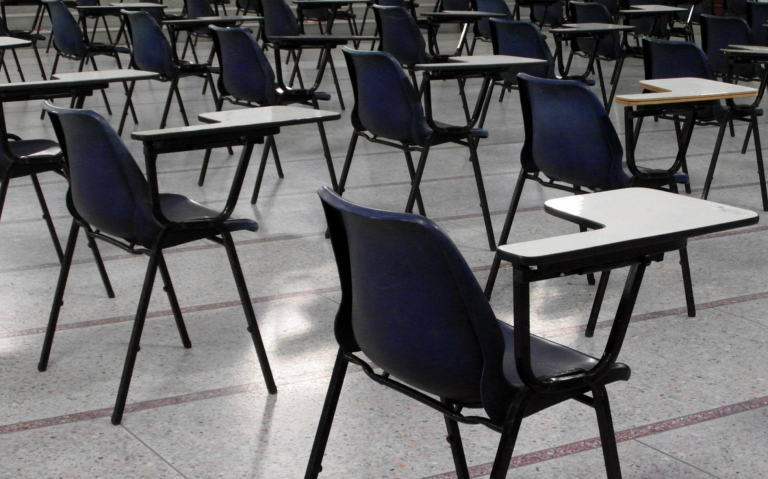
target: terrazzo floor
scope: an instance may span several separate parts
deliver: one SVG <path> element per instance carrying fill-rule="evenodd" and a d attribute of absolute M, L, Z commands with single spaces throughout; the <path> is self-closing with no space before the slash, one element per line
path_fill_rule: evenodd
<path fill-rule="evenodd" d="M 257 205 L 248 204 L 257 168 L 251 167 L 235 215 L 257 220 L 259 232 L 235 234 L 240 258 L 279 391 L 276 396 L 267 394 L 222 247 L 203 241 L 167 250 L 166 256 L 194 347 L 182 348 L 165 295 L 156 286 L 122 425 L 111 426 L 110 416 L 147 260 L 106 245 L 100 246 L 117 298 L 106 298 L 94 264 L 82 240 L 76 253 L 48 371 L 36 369 L 59 268 L 29 179 L 12 180 L 0 228 L 0 478 L 302 478 L 336 354 L 333 323 L 341 292 L 316 190 L 329 182 L 315 126 L 286 127 L 276 139 L 286 177 L 279 180 L 270 162 Z M 688 245 L 698 316 L 687 318 L 676 254 L 649 267 L 620 359 L 633 369 L 632 379 L 609 388 L 624 478 L 768 478 L 768 259 L 768 226 L 762 224 L 696 239 Z M 323 462 L 323 478 L 455 478 L 442 419 L 434 411 L 375 384 L 351 366 Z M 524 420 L 509 478 L 597 478 L 605 476 L 594 413 L 579 403 L 565 403 Z M 483 285 L 494 254 L 489 253 L 467 151 L 456 145 L 433 148 L 421 187 L 427 212 L 454 240 Z M 611 281 L 595 338 L 585 338 L 583 333 L 595 289 L 580 276 L 537 283 L 532 289 L 534 332 L 595 355 L 601 351 L 620 291 L 622 272 Z M 517 173 L 524 134 L 517 92 L 498 104 L 495 92 L 486 124 L 490 137 L 479 144 L 479 155 L 496 233 L 500 232 Z M 361 204 L 398 211 L 404 207 L 410 183 L 401 153 L 360 141 L 344 197 Z M 237 158 L 215 150 L 204 187 L 196 186 L 202 152 L 166 155 L 159 160 L 161 189 L 185 194 L 215 208 L 224 203 Z M 753 149 L 739 154 L 747 126 L 736 124 L 736 138 L 726 137 L 710 200 L 755 210 L 761 209 Z M 542 203 L 560 193 L 528 184 L 512 232 L 511 243 L 573 232 L 573 225 L 545 214 Z M 134 99 L 140 123 L 126 128 L 123 138 L 143 169 L 142 144 L 130 139 L 130 129 L 156 129 L 168 84 L 140 81 Z M 645 121 L 637 156 L 643 165 L 668 164 L 677 152 L 672 123 Z M 495 432 L 479 426 L 461 428 L 472 478 L 487 478 L 499 436 Z M 351 86 L 340 50 L 333 53 L 347 107 L 340 120 L 326 124 L 336 172 L 340 172 L 350 137 Z M 40 102 L 5 105 L 9 130 L 26 138 L 55 138 L 48 119 L 40 120 Z M 713 126 L 695 129 L 688 159 L 694 196 L 699 196 L 717 133 Z M 66 182 L 54 174 L 40 177 L 62 243 L 71 223 L 64 201 Z M 444 121 L 462 120 L 455 82 L 434 83 L 435 116 Z M 210 95 L 201 95 L 202 80 L 184 79 L 180 86 L 190 117 L 215 109 Z M 511 273 L 506 267 L 500 272 L 491 304 L 500 320 L 512 320 Z M 634 94 L 643 75 L 641 59 L 627 58 L 617 92 Z M 34 58 L 28 49 L 19 51 L 28 78 L 35 78 Z M 106 92 L 116 112 L 125 101 L 121 90 L 114 86 Z M 329 74 L 322 87 L 335 97 L 320 108 L 340 110 Z M 622 108 L 614 107 L 610 116 L 623 139 Z M 312 75 L 316 57 L 309 53 L 301 59 L 305 75 Z M 105 115 L 102 98 L 93 96 L 84 105 Z M 456 40 L 456 33 L 442 33 L 439 41 L 446 47 Z M 181 126 L 181 117 L 174 106 L 168 125 Z M 479 82 L 468 83 L 469 98 L 478 92 Z M 42 55 L 50 70 L 54 52 Z M 59 69 L 75 69 L 75 62 L 63 62 Z M 490 52 L 490 45 L 480 44 L 477 52 Z M 101 60 L 100 69 L 111 68 L 110 60 Z M 119 114 L 106 119 L 117 127 Z"/>

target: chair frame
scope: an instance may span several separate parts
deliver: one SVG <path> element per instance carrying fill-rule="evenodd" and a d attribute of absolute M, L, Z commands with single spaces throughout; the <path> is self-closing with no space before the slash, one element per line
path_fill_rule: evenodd
<path fill-rule="evenodd" d="M 147 255 L 149 259 L 135 318 L 116 401 L 111 419 L 112 425 L 120 425 L 125 408 L 129 389 L 156 275 L 159 270 L 181 340 L 184 348 L 191 348 L 191 344 L 163 253 L 164 249 L 189 242 L 185 241 L 166 243 L 171 232 L 187 229 L 207 229 L 217 232 L 207 239 L 224 246 L 246 318 L 250 335 L 255 347 L 268 392 L 275 395 L 277 390 L 251 302 L 231 233 L 224 226 L 237 198 L 230 195 L 222 212 L 215 218 L 196 219 L 188 222 L 177 223 L 168 219 L 162 212 L 156 167 L 157 152 L 147 150 L 145 155 L 153 218 L 164 227 L 150 249 L 95 230 L 78 213 L 71 198 L 71 190 L 67 194 L 67 204 L 73 219 L 58 280 L 38 367 L 41 372 L 47 368 L 76 244 L 81 229 L 85 232 L 90 246 L 97 239 L 135 255 Z M 67 151 L 65 139 L 58 114 L 62 110 L 46 102 L 44 106 L 49 114 L 63 151 Z M 248 141 L 241 154 L 241 169 L 244 160 L 250 157 L 254 145 Z M 104 284 L 111 289 L 106 270 L 100 260 L 96 262 Z M 233 185 L 233 189 L 239 191 L 239 185 Z M 98 255 L 98 250 L 94 248 L 94 256 Z"/>
<path fill-rule="evenodd" d="M 666 170 L 645 172 L 639 169 L 634 160 L 634 145 L 626 145 L 626 153 L 623 159 L 634 180 L 651 184 L 667 184 L 670 192 L 678 193 L 674 175 L 684 162 L 688 143 L 692 132 L 696 113 L 684 110 L 675 113 L 686 119 L 682 135 L 685 147 L 678 154 L 674 163 Z M 526 180 L 532 180 L 545 187 L 576 194 L 584 194 L 590 192 L 577 185 L 565 184 L 561 181 L 547 177 L 534 163 L 529 170 L 525 161 L 521 161 L 521 167 L 499 240 L 498 245 L 507 244 L 512 225 L 518 208 Z M 593 336 L 610 276 L 610 270 L 602 271 L 585 332 L 586 337 Z M 684 245 L 679 251 L 687 309 L 690 317 L 695 317 L 695 304 L 687 249 Z M 532 108 L 529 101 L 522 101 L 523 116 L 526 132 L 526 138 L 523 150 L 525 155 L 530 155 L 530 143 L 532 134 Z M 502 260 L 498 250 L 493 260 L 484 291 L 487 298 L 490 300 Z M 521 99 L 527 95 L 527 86 L 521 81 L 520 91 Z M 632 131 L 633 116 L 629 116 L 625 127 Z M 589 284 L 593 285 L 595 281 L 592 274 L 588 274 Z M 647 112 L 640 115 L 653 115 L 653 112 Z M 581 232 L 586 231 L 586 227 L 580 226 Z"/>
<path fill-rule="evenodd" d="M 448 142 L 458 144 L 469 148 L 474 175 L 490 249 L 494 252 L 496 245 L 489 208 L 477 152 L 478 138 L 473 135 L 474 122 L 462 127 L 453 127 L 449 129 L 436 123 L 432 114 L 430 77 L 428 72 L 425 72 L 425 78 L 422 84 L 424 99 L 424 118 L 432 133 L 423 146 L 385 139 L 358 129 L 353 119 L 353 131 L 337 189 L 339 196 L 343 194 L 351 166 L 352 160 L 358 139 L 362 137 L 370 142 L 389 146 L 403 151 L 411 181 L 411 188 L 405 210 L 406 213 L 411 213 L 416 203 L 420 215 L 426 216 L 420 190 L 420 185 L 429 151 L 439 138 L 440 143 Z M 485 77 L 481 89 L 480 98 L 485 98 L 485 102 L 477 101 L 472 118 L 479 119 L 492 94 L 488 90 L 492 83 L 490 77 Z M 355 98 L 355 110 L 352 118 L 356 116 L 358 89 L 354 65 L 350 55 L 358 53 L 345 47 L 342 50 L 345 56 L 353 87 Z M 418 164 L 414 167 L 411 152 L 420 152 Z M 397 60 L 386 52 L 367 52 L 371 54 L 386 54 L 397 64 Z"/>
<path fill-rule="evenodd" d="M 493 372 L 494 364 L 501 361 L 503 356 L 486 345 L 497 332 L 474 317 L 473 307 L 479 316 L 491 308 L 486 304 L 475 304 L 475 298 L 467 297 L 462 288 L 472 289 L 470 284 L 461 287 L 480 343 L 483 347 L 483 375 L 499 389 L 493 391 L 483 383 L 482 404 L 467 404 L 442 397 L 438 400 L 399 380 L 393 379 L 386 370 L 378 374 L 365 359 L 354 354 L 360 350 L 351 327 L 351 299 L 353 288 L 350 266 L 353 260 L 350 255 L 349 238 L 345 221 L 347 217 L 375 228 L 375 221 L 384 225 L 401 223 L 417 229 L 429 229 L 430 233 L 446 252 L 446 257 L 461 256 L 439 228 L 427 220 L 407 214 L 384 212 L 361 207 L 343 200 L 326 187 L 319 191 L 327 219 L 342 286 L 342 297 L 335 328 L 339 348 L 304 479 L 316 479 L 322 470 L 322 462 L 336 409 L 349 363 L 359 365 L 365 374 L 376 382 L 414 399 L 443 414 L 458 479 L 469 479 L 469 475 L 458 424 L 481 424 L 502 434 L 489 478 L 502 479 L 506 477 L 521 423 L 524 418 L 552 405 L 558 395 L 563 400 L 572 399 L 595 408 L 607 473 L 610 479 L 620 479 L 621 471 L 606 386 L 608 372 L 616 363 L 648 261 L 659 261 L 663 255 L 639 253 L 618 263 L 605 257 L 599 269 L 631 266 L 609 338 L 600 361 L 590 370 L 542 376 L 534 374 L 530 333 L 529 282 L 575 273 L 577 265 L 566 262 L 554 266 L 552 271 L 538 272 L 532 270 L 515 282 L 514 353 L 516 367 L 523 384 L 508 404 L 492 396 L 506 387 L 505 377 L 496 377 Z M 485 408 L 488 417 L 461 414 L 464 408 Z M 463 279 L 461 266 L 450 264 L 457 283 Z M 630 370 L 626 369 L 616 380 L 629 380 Z M 582 393 L 588 391 L 592 392 L 592 398 Z"/>

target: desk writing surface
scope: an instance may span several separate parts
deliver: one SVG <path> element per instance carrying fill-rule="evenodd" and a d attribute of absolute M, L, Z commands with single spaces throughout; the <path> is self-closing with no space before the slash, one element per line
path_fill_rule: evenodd
<path fill-rule="evenodd" d="M 362 40 L 366 39 L 367 37 L 354 36 L 350 35 L 346 36 L 328 35 L 296 35 L 292 36 L 271 36 L 267 39 L 271 42 L 286 44 L 314 46 L 337 45 L 345 45 L 351 41 Z"/>
<path fill-rule="evenodd" d="M 206 123 L 231 122 L 256 122 L 273 126 L 286 126 L 298 124 L 335 120 L 340 119 L 341 114 L 337 112 L 289 106 L 280 106 L 276 107 L 268 107 L 248 108 L 207 113 L 203 113 L 198 116 L 199 120 Z"/>
<path fill-rule="evenodd" d="M 645 15 L 643 14 L 653 15 L 671 13 L 679 13 L 688 12 L 688 9 L 663 5 L 634 5 L 627 9 L 623 9 L 619 11 L 620 14 L 629 16 L 636 15 Z"/>
<path fill-rule="evenodd" d="M 7 36 L 2 36 L 0 39 L 0 49 L 22 47 L 29 46 L 33 43 L 29 40 L 25 40 L 13 37 Z"/>
<path fill-rule="evenodd" d="M 755 224 L 760 220 L 758 214 L 752 211 L 672 193 L 642 188 L 627 188 L 618 190 L 553 199 L 545 202 L 545 210 L 555 216 L 596 229 L 585 232 L 502 246 L 498 247 L 504 259 L 519 265 L 532 266 L 549 264 L 555 261 L 584 258 L 594 255 L 634 249 Z"/>
<path fill-rule="evenodd" d="M 600 33 L 601 32 L 621 32 L 634 30 L 637 27 L 630 25 L 622 25 L 606 23 L 567 23 L 569 24 L 564 24 L 559 28 L 553 28 L 549 30 L 554 34 L 559 33 L 590 32 Z"/>
<path fill-rule="evenodd" d="M 201 114 L 198 118 L 208 123 L 184 127 L 180 127 L 132 132 L 131 137 L 136 140 L 143 141 L 154 141 L 184 138 L 193 138 L 197 135 L 206 134 L 210 135 L 217 132 L 228 133 L 240 131 L 252 131 L 260 129 L 278 128 L 284 126 L 330 120 L 340 118 L 340 113 L 305 108 L 285 106 L 272 106 Z"/>
<path fill-rule="evenodd" d="M 365 4 L 369 3 L 369 0 L 294 0 L 293 3 L 300 7 L 314 8 L 328 6 L 343 6 L 353 4 Z"/>
<path fill-rule="evenodd" d="M 151 3 L 132 3 L 127 2 L 123 3 L 110 3 L 110 6 L 119 6 L 125 9 L 139 9 L 156 8 L 163 9 L 167 8 L 167 5 Z"/>
<path fill-rule="evenodd" d="M 263 17 L 257 16 L 212 16 L 210 17 L 199 17 L 192 19 L 184 19 L 164 20 L 162 25 L 168 25 L 176 27 L 183 26 L 206 26 L 211 24 L 216 25 L 226 25 L 240 23 L 248 21 L 259 21 L 263 20 Z"/>
<path fill-rule="evenodd" d="M 494 69 L 524 65 L 546 64 L 546 60 L 532 58 L 503 55 L 474 55 L 472 56 L 464 56 L 450 57 L 444 62 L 420 64 L 413 65 L 414 70 L 419 71 L 459 71 L 463 70 L 485 68 Z"/>
<path fill-rule="evenodd" d="M 469 10 L 465 11 L 452 11 L 430 12 L 424 12 L 419 15 L 437 20 L 451 20 L 458 21 L 463 19 L 474 20 L 486 18 L 504 18 L 506 15 L 502 13 L 479 11 L 472 11 Z"/>
<path fill-rule="evenodd" d="M 117 69 L 113 70 L 90 71 L 66 73 L 56 73 L 52 78 L 59 80 L 74 81 L 72 82 L 83 81 L 105 81 L 109 82 L 130 81 L 159 78 L 159 74 L 140 70 L 124 69 Z"/>
<path fill-rule="evenodd" d="M 651 91 L 654 93 L 617 95 L 615 101 L 620 104 L 632 106 L 717 100 L 724 99 L 749 98 L 756 96 L 759 91 L 755 88 L 698 78 L 672 78 L 674 79 L 641 80 L 640 87 Z"/>

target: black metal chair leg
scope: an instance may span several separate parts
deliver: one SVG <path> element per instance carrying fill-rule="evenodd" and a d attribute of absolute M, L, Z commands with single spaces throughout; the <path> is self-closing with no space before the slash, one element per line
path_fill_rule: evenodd
<path fill-rule="evenodd" d="M 341 110 L 345 110 L 345 106 L 336 71 L 334 63 L 330 51 L 327 51 L 327 62 L 330 67 L 330 69 L 333 79 L 339 100 Z"/>
<path fill-rule="evenodd" d="M 126 92 L 126 103 L 124 106 L 118 130 L 117 131 L 119 137 L 122 134 L 126 119 L 128 114 L 129 108 L 132 108 L 132 95 L 135 87 L 136 81 L 131 81 Z"/>
<path fill-rule="evenodd" d="M 444 415 L 447 432 L 446 440 L 450 445 L 456 471 L 455 469 L 457 479 L 470 479 L 468 468 L 465 456 L 458 423 Z M 455 412 L 460 412 L 461 408 L 455 406 L 441 398 L 441 402 L 447 406 L 452 408 Z"/>
<path fill-rule="evenodd" d="M 496 251 L 496 246 L 492 223 L 486 195 L 480 166 L 474 138 L 469 135 L 467 137 L 467 141 L 469 145 L 471 158 L 469 159 L 472 163 L 474 172 L 480 201 L 480 205 L 485 224 L 489 247 L 491 251 Z"/>
<path fill-rule="evenodd" d="M 179 104 L 179 109 L 183 119 L 185 126 L 189 126 L 189 123 L 186 112 L 180 92 L 177 80 L 174 84 L 175 95 Z"/>
<path fill-rule="evenodd" d="M 343 350 L 339 349 L 333 371 L 314 441 L 312 449 L 305 474 L 305 479 L 316 479 L 322 470 L 322 461 L 339 399 L 348 365 L 348 362 L 344 356 Z"/>
<path fill-rule="evenodd" d="M 330 150 L 324 126 L 322 122 L 318 122 L 317 124 L 320 135 L 323 152 L 326 162 L 332 187 L 334 191 L 338 191 L 339 188 Z M 317 100 L 314 100 L 315 108 L 317 110 Z"/>
<path fill-rule="evenodd" d="M 258 196 L 263 177 L 271 146 L 274 141 L 274 137 L 270 135 L 265 142 L 255 184 L 251 199 L 251 204 L 256 204 Z"/>
<path fill-rule="evenodd" d="M 406 145 L 403 145 L 405 149 L 403 150 L 405 156 L 409 174 L 410 179 L 412 185 L 413 183 L 415 174 L 415 170 L 411 154 Z M 419 214 L 426 217 L 426 214 L 421 195 L 420 190 L 416 192 L 416 201 Z"/>
<path fill-rule="evenodd" d="M 415 202 L 416 192 L 420 190 L 420 184 L 430 147 L 430 143 L 428 141 L 427 144 L 423 147 L 412 184 L 405 210 L 406 213 L 412 213 L 413 206 Z"/>
<path fill-rule="evenodd" d="M 359 134 L 354 130 L 348 147 L 347 155 L 345 159 L 338 185 L 338 189 L 337 193 L 342 196 L 344 192 L 344 187 L 346 183 L 351 165 L 352 160 L 356 146 Z"/>
<path fill-rule="evenodd" d="M 64 258 L 62 262 L 59 276 L 47 327 L 40 359 L 38 365 L 38 370 L 42 372 L 46 370 L 48 363 L 61 307 L 63 304 L 63 298 L 67 282 L 69 271 L 74 253 L 80 226 L 73 220 L 66 246 Z"/>
<path fill-rule="evenodd" d="M 49 211 L 41 188 L 36 174 L 31 174 L 31 178 L 44 218 L 58 258 L 60 263 L 63 261 L 64 255 Z"/>
<path fill-rule="evenodd" d="M 596 284 L 594 274 L 590 273 L 587 274 L 588 284 L 590 285 L 594 285 Z M 582 233 L 587 231 L 588 229 L 587 227 L 583 225 L 579 225 L 579 229 Z"/>
<path fill-rule="evenodd" d="M 761 141 L 758 128 L 757 117 L 754 111 L 751 116 L 750 125 L 754 131 L 754 139 L 756 156 L 761 192 L 761 197 L 763 209 L 764 211 L 768 211 L 768 192 L 766 188 L 766 182 L 761 145 Z"/>
<path fill-rule="evenodd" d="M 725 132 L 725 129 L 731 118 L 731 114 L 727 114 L 720 126 L 715 147 L 714 150 L 701 196 L 702 199 L 707 199 L 709 191 L 714 175 L 714 174 Z"/>
<path fill-rule="evenodd" d="M 523 417 L 525 408 L 528 402 L 528 388 L 524 387 L 519 391 L 517 395 L 520 399 L 516 404 L 511 407 L 502 430 L 499 444 L 489 479 L 505 479 L 508 471 L 517 438 Z"/>
<path fill-rule="evenodd" d="M 209 148 L 205 150 L 204 158 L 202 163 L 198 181 L 198 186 L 203 186 L 205 180 L 210 159 L 212 151 L 213 150 Z"/>
<path fill-rule="evenodd" d="M 10 178 L 7 176 L 0 180 L 0 219 L 2 216 L 2 214 L 9 184 Z"/>
<path fill-rule="evenodd" d="M 276 169 L 277 174 L 280 179 L 284 179 L 284 174 L 282 168 L 280 159 L 276 144 L 276 139 L 275 141 L 273 137 L 273 141 L 271 147 L 273 159 Z"/>
<path fill-rule="evenodd" d="M 38 49 L 36 45 L 36 41 L 33 41 L 32 44 L 34 53 L 42 76 L 44 80 L 47 80 L 47 78 L 43 65 Z"/>
<path fill-rule="evenodd" d="M 687 251 L 687 247 L 679 249 L 680 258 L 680 262 L 682 273 L 688 316 L 691 317 L 696 317 L 696 309 L 693 292 L 692 281 Z"/>
<path fill-rule="evenodd" d="M 744 140 L 741 151 L 741 154 L 745 154 L 747 150 L 753 127 L 751 121 L 750 122 Z"/>
<path fill-rule="evenodd" d="M 158 265 L 164 285 L 164 291 L 166 292 L 180 337 L 183 345 L 187 349 L 192 347 L 178 302 L 169 272 L 162 252 L 159 255 L 159 260 Z"/>
<path fill-rule="evenodd" d="M 86 231 L 87 245 L 91 251 L 107 295 L 110 298 L 115 298 L 115 294 L 110 281 L 96 242 L 92 236 L 91 237 L 92 231 L 88 226 L 82 226 Z"/>
<path fill-rule="evenodd" d="M 269 394 L 276 394 L 277 390 L 269 363 L 256 320 L 255 314 L 242 272 L 234 243 L 230 233 L 225 230 L 221 230 L 220 234 L 228 256 L 233 275 L 248 324 L 248 330 L 251 335 L 256 351 Z"/>
<path fill-rule="evenodd" d="M 137 354 L 140 349 L 140 342 L 156 274 L 161 256 L 161 252 L 159 246 L 155 246 L 152 251 L 147 268 L 131 336 L 116 401 L 111 419 L 112 425 L 120 425 L 125 407 L 133 371 L 135 365 Z M 156 241 L 156 245 L 160 244 L 162 237 Z"/>
<path fill-rule="evenodd" d="M 171 83 L 166 100 L 165 106 L 163 112 L 159 129 L 164 129 L 166 125 L 167 120 L 176 85 L 178 79 L 173 79 Z"/>
<path fill-rule="evenodd" d="M 610 275 L 610 270 L 606 270 L 601 273 L 600 279 L 593 303 L 585 333 L 585 337 L 593 337 L 596 325 L 604 298 L 605 291 L 606 291 Z"/>
<path fill-rule="evenodd" d="M 608 479 L 622 479 L 621 471 L 615 435 L 607 392 L 604 385 L 600 385 L 593 388 L 594 407 L 596 412 L 602 447 L 606 470 Z"/>
<path fill-rule="evenodd" d="M 503 245 L 507 243 L 511 228 L 522 193 L 526 177 L 526 172 L 521 170 L 517 180 L 505 221 L 498 244 Z M 484 291 L 485 296 L 490 300 L 500 265 L 501 259 L 496 252 L 489 274 Z"/>

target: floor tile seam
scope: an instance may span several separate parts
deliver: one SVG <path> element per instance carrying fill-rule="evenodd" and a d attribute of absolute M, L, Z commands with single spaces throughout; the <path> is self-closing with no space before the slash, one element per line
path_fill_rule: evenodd
<path fill-rule="evenodd" d="M 304 234 L 293 234 L 272 236 L 247 240 L 240 240 L 235 242 L 236 247 L 249 245 L 275 242 L 280 241 L 299 240 L 317 237 L 324 237 L 324 233 L 308 233 Z M 203 242 L 205 243 L 194 246 L 177 247 L 163 251 L 165 256 L 184 253 L 214 249 L 222 247 L 218 243 L 208 242 Z M 31 265 L 0 269 L 0 274 L 14 273 L 52 268 L 60 268 L 59 262 L 52 262 L 50 263 L 42 263 Z M 102 255 L 102 261 L 106 262 L 138 258 L 145 257 L 141 254 L 132 254 L 128 253 L 111 255 Z M 95 263 L 92 257 L 73 260 L 72 265 L 94 264 Z"/>
<path fill-rule="evenodd" d="M 342 291 L 338 286 L 329 287 L 258 297 L 251 297 L 251 302 L 255 304 L 265 302 L 324 293 L 334 293 Z M 768 292 L 761 292 L 702 303 L 696 305 L 698 310 L 710 309 L 735 304 L 759 300 L 768 297 Z M 120 323 L 130 321 L 134 319 L 133 315 L 120 316 L 72 323 L 61 324 L 57 327 L 57 331 Z M 633 316 L 631 322 L 637 322 L 645 321 L 686 313 L 686 308 L 681 307 L 642 314 Z M 182 308 L 182 313 L 192 313 L 226 308 L 240 305 L 240 300 L 210 303 Z M 44 334 L 46 327 L 39 327 L 6 333 L 0 333 L 0 340 L 37 334 Z M 586 326 L 573 326 L 540 333 L 541 337 L 551 337 L 582 332 L 586 330 Z M 170 310 L 148 311 L 147 319 L 165 317 L 173 314 Z M 596 325 L 596 329 L 610 328 L 614 320 L 599 321 Z M 472 268 L 473 273 L 489 270 L 491 266 L 486 265 Z M 706 235 L 711 238 L 721 234 L 729 235 L 734 232 L 725 232 Z M 507 263 L 500 267 L 505 270 L 510 267 Z M 761 231 L 767 229 L 768 227 L 761 227 Z"/>
<path fill-rule="evenodd" d="M 762 408 L 768 406 L 768 396 L 763 396 L 745 401 L 656 422 L 619 431 L 615 434 L 617 443 L 629 441 L 695 425 L 729 416 Z M 512 457 L 509 470 L 544 462 L 596 449 L 601 448 L 601 442 L 599 436 Z M 486 463 L 469 467 L 470 477 L 477 478 L 490 474 L 493 463 Z M 421 479 L 456 479 L 455 472 L 446 472 L 439 474 L 425 477 Z"/>
<path fill-rule="evenodd" d="M 701 311 L 709 309 L 714 309 L 735 304 L 740 304 L 764 299 L 768 298 L 768 291 L 738 296 L 702 303 L 696 303 L 696 310 Z M 631 317 L 630 322 L 635 323 L 687 314 L 687 307 L 679 307 L 640 314 Z M 586 331 L 586 325 L 561 328 L 556 330 L 537 333 L 537 335 L 546 338 L 551 338 L 568 334 L 580 333 Z M 604 329 L 612 327 L 614 321 L 613 320 L 597 321 L 595 329 Z"/>
<path fill-rule="evenodd" d="M 266 392 L 266 388 L 261 380 L 247 383 L 219 388 L 188 393 L 136 402 L 127 404 L 124 411 L 126 414 L 165 407 L 185 404 L 205 400 L 233 396 L 258 391 Z M 0 425 L 0 436 L 8 434 L 79 422 L 88 421 L 102 418 L 111 417 L 114 408 L 108 407 L 92 410 L 72 413 L 63 415 L 18 422 L 4 425 Z M 310 375 L 304 375 L 302 379 L 288 383 L 280 380 L 277 381 L 277 387 L 292 386 L 306 382 L 324 379 L 330 379 L 332 375 L 332 369 L 322 372 L 316 372 Z M 347 371 L 347 375 L 362 375 L 364 372 L 360 367 Z M 371 367 L 376 368 L 375 364 L 368 362 Z"/>
<path fill-rule="evenodd" d="M 680 458 L 676 457 L 670 453 L 667 452 L 649 444 L 643 441 L 642 442 L 642 438 L 632 440 L 635 442 L 643 446 L 653 450 L 677 462 L 684 464 L 689 467 L 707 475 L 715 479 L 725 479 L 715 475 L 710 472 Z"/>
<path fill-rule="evenodd" d="M 181 478 L 188 479 L 188 477 L 179 470 L 169 461 L 132 431 L 131 429 L 123 424 L 119 425 L 123 429 L 131 436 L 153 454 L 161 461 L 168 465 L 171 469 L 175 471 Z"/>
<path fill-rule="evenodd" d="M 373 183 L 365 185 L 359 185 L 345 186 L 345 191 L 352 190 L 361 190 L 411 185 L 410 181 L 403 180 L 383 183 Z M 474 174 L 448 176 L 433 178 L 423 178 L 420 184 L 438 183 L 461 180 L 474 179 Z M 291 197 L 313 195 L 315 192 L 301 191 L 295 191 L 276 194 L 260 194 L 260 198 L 264 199 L 268 198 L 272 199 L 287 198 Z M 748 183 L 742 183 L 712 186 L 710 190 L 723 190 L 759 186 L 760 182 L 750 182 Z M 512 175 L 519 174 L 519 169 L 508 171 L 503 171 L 491 173 L 483 173 L 483 178 L 497 178 Z M 5 221 L 6 224 L 22 223 L 26 223 L 44 220 L 41 218 L 25 218 L 25 219 Z M 223 203 L 228 199 L 222 198 L 220 199 L 210 199 L 200 203 L 204 205 L 214 205 Z M 17 184 L 9 185 L 9 188 L 27 188 L 32 186 L 31 182 L 30 184 Z M 71 217 L 68 215 L 57 215 L 52 217 L 54 219 L 65 219 Z M 696 187 L 691 190 L 692 194 L 702 191 L 704 187 Z M 60 184 L 64 182 L 41 182 L 42 186 L 53 184 Z M 237 201 L 251 201 L 245 195 Z M 651 161 L 652 159 L 637 162 Z M 480 216 L 478 213 L 473 216 Z M 658 159 L 668 159 L 666 157 Z M 194 171 L 192 170 L 182 170 L 185 171 Z M 688 155 L 691 157 L 697 155 Z"/>
<path fill-rule="evenodd" d="M 328 287 L 257 297 L 251 297 L 251 304 L 257 304 L 316 295 L 328 301 L 332 301 L 321 294 L 324 293 L 333 293 L 342 291 L 340 287 Z M 134 314 L 61 324 L 57 325 L 56 332 L 62 331 L 115 324 L 133 321 L 136 318 Z M 233 300 L 182 307 L 181 310 L 182 314 L 189 314 L 241 306 L 241 300 Z M 0 340 L 8 339 L 46 333 L 47 327 L 38 327 L 7 333 L 0 333 Z M 150 311 L 146 314 L 146 319 L 154 319 L 172 317 L 174 313 L 169 309 L 164 310 Z"/>

